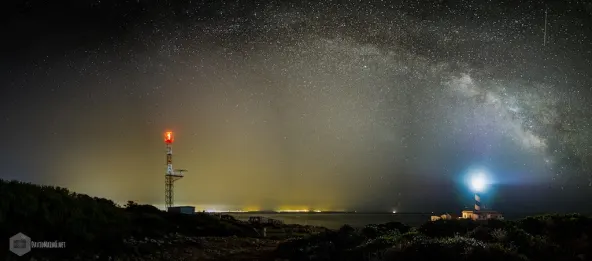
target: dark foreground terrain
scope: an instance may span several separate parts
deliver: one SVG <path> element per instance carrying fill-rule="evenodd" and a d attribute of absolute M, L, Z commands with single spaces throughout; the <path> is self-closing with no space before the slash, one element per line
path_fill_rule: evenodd
<path fill-rule="evenodd" d="M 443 220 L 435 222 L 427 222 L 422 226 L 414 228 L 396 222 L 379 225 L 371 225 L 359 230 L 346 226 L 336 231 L 321 234 L 302 239 L 291 240 L 280 244 L 276 252 L 277 257 L 293 260 L 405 260 L 413 261 L 422 260 L 502 260 L 506 261 L 517 260 L 592 260 L 592 218 L 574 214 L 572 215 L 549 215 L 530 217 L 517 221 L 499 221 L 475 222 L 468 220 Z"/>
<path fill-rule="evenodd" d="M 228 217 L 222 218 L 206 214 L 186 215 L 163 212 L 153 207 L 130 202 L 123 208 L 109 200 L 73 193 L 65 189 L 14 182 L 0 181 L 0 233 L 6 240 L 21 231 L 35 241 L 66 241 L 66 249 L 34 249 L 21 258 L 10 252 L 7 247 L 0 250 L 0 260 L 377 260 L 484 260 L 592 260 L 592 219 L 581 215 L 548 215 L 531 217 L 516 221 L 491 221 L 479 223 L 463 220 L 428 222 L 415 228 L 396 222 L 367 226 L 361 229 L 344 226 L 340 230 L 317 233 L 311 228 L 286 225 L 269 229 L 295 232 L 286 233 L 275 238 L 263 237 L 261 227 L 245 223 Z"/>

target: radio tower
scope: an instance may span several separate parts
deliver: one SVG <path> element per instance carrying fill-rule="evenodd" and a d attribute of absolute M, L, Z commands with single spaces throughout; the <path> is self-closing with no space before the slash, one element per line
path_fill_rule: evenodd
<path fill-rule="evenodd" d="M 167 153 L 166 157 L 167 167 L 165 175 L 165 206 L 167 210 L 173 206 L 174 198 L 174 182 L 180 179 L 185 175 L 182 174 L 188 170 L 173 170 L 172 163 L 172 144 L 174 140 L 173 132 L 167 131 L 165 134 L 164 140 L 166 145 Z"/>

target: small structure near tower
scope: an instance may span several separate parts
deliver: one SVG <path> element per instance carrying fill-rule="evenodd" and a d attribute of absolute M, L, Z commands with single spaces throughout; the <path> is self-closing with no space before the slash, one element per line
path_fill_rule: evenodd
<path fill-rule="evenodd" d="M 164 139 L 166 146 L 166 158 L 167 168 L 165 174 L 165 206 L 169 212 L 174 205 L 174 182 L 182 178 L 187 170 L 174 170 L 172 164 L 172 144 L 174 140 L 173 132 L 167 131 L 164 135 Z"/>
<path fill-rule="evenodd" d="M 447 213 L 445 214 L 444 214 L 440 216 L 431 216 L 431 221 L 446 220 L 451 220 L 455 219 L 449 214 Z"/>
<path fill-rule="evenodd" d="M 179 206 L 175 207 L 170 207 L 168 208 L 168 212 L 186 214 L 195 214 L 195 207 L 191 206 Z"/>

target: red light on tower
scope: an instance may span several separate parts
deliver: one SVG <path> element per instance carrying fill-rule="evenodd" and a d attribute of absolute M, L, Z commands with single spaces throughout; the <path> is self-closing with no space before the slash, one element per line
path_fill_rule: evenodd
<path fill-rule="evenodd" d="M 173 132 L 165 132 L 165 134 L 164 139 L 165 143 L 170 144 L 172 144 L 174 140 Z"/>

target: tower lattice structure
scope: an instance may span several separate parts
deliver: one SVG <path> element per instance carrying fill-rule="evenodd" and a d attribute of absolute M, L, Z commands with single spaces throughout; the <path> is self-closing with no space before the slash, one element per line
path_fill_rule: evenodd
<path fill-rule="evenodd" d="M 172 164 L 172 150 L 173 136 L 172 132 L 166 132 L 165 134 L 166 152 L 167 150 L 166 159 L 167 168 L 165 174 L 165 206 L 167 209 L 174 206 L 174 182 L 184 177 L 184 173 L 187 170 L 174 170 Z"/>

